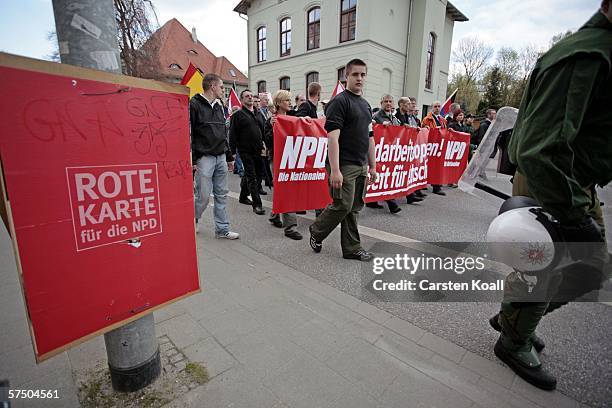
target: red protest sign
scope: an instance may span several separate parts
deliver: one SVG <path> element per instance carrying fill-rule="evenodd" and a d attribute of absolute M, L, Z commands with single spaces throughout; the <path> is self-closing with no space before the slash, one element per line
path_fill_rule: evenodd
<path fill-rule="evenodd" d="M 67 167 L 66 171 L 77 251 L 94 248 L 162 232 L 157 164 L 97 166 L 93 167 Z"/>
<path fill-rule="evenodd" d="M 325 164 L 327 156 L 327 133 L 324 128 L 324 119 L 299 118 L 287 116 L 277 116 L 273 129 L 274 135 L 274 188 L 273 209 L 274 213 L 281 213 L 323 208 L 332 201 L 329 194 Z"/>
<path fill-rule="evenodd" d="M 377 182 L 368 186 L 365 202 L 372 202 L 402 197 L 426 185 L 428 176 L 428 129 L 408 128 L 401 126 L 387 126 L 376 124 L 373 128 L 374 134 L 376 165 L 379 178 Z"/>
<path fill-rule="evenodd" d="M 4 184 L 3 199 L 16 252 L 37 361 L 43 360 L 83 340 L 116 328 L 170 302 L 199 291 L 194 224 L 193 190 L 188 123 L 188 89 L 183 87 L 13 56 L 0 53 L 0 83 L 4 92 L 0 104 L 3 119 L 0 123 L 0 151 Z"/>
<path fill-rule="evenodd" d="M 430 130 L 428 142 L 431 153 L 429 159 L 429 184 L 438 184 L 457 183 L 459 179 L 465 170 L 468 160 L 470 135 L 466 133 L 457 132 L 451 129 L 444 129 L 436 128 Z"/>

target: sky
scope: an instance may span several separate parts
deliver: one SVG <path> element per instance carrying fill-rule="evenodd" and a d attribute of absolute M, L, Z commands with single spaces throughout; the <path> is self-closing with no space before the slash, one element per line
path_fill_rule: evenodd
<path fill-rule="evenodd" d="M 453 4 L 468 17 L 471 21 L 455 24 L 453 44 L 465 37 L 478 36 L 481 40 L 497 49 L 504 47 L 519 49 L 530 44 L 545 49 L 553 35 L 578 28 L 597 10 L 601 0 L 452 0 Z M 194 26 L 200 41 L 217 56 L 225 56 L 243 71 L 248 70 L 246 22 L 231 10 L 240 0 L 153 0 L 161 25 L 175 16 L 189 31 Z M 46 59 L 53 49 L 52 43 L 47 39 L 48 33 L 54 29 L 54 20 L 51 0 L 0 0 L 0 51 L 42 59 Z"/>

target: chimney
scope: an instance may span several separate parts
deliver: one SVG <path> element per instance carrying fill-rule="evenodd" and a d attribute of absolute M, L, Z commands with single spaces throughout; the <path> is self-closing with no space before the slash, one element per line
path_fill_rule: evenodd
<path fill-rule="evenodd" d="M 197 43 L 198 42 L 196 33 L 196 29 L 194 26 L 192 29 L 192 39 L 194 43 Z"/>

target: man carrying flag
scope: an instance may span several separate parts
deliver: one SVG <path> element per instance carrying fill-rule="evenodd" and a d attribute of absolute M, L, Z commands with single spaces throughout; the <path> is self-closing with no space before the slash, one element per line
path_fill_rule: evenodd
<path fill-rule="evenodd" d="M 449 122 L 453 117 L 456 111 L 460 109 L 460 105 L 457 103 L 455 103 L 455 99 L 458 89 L 456 89 L 447 99 L 444 103 L 441 108 L 441 115 L 445 117 L 446 121 Z"/>
<path fill-rule="evenodd" d="M 338 81 L 336 86 L 333 91 L 331 96 L 330 99 L 334 98 L 336 95 L 344 91 L 345 89 L 343 85 L 340 81 Z"/>
<path fill-rule="evenodd" d="M 239 99 L 233 87 L 232 89 L 231 87 L 230 92 L 228 99 L 228 104 L 229 116 L 231 116 L 233 112 L 237 111 L 237 110 L 242 108 L 242 104 Z"/>

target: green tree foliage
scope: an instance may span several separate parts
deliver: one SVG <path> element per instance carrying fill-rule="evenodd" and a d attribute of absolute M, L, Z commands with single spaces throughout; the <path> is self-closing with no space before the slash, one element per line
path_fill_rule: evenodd
<path fill-rule="evenodd" d="M 461 105 L 463 109 L 469 112 L 476 112 L 476 111 L 480 97 L 478 90 L 477 83 L 474 81 L 470 81 L 463 74 L 453 74 L 447 88 L 447 98 L 456 88 L 458 90 L 455 101 Z"/>
<path fill-rule="evenodd" d="M 485 109 L 489 108 L 498 109 L 503 106 L 502 93 L 501 87 L 503 82 L 502 73 L 498 66 L 494 66 L 485 76 L 484 80 L 485 88 L 485 92 L 483 98 L 483 102 L 485 106 Z"/>
<path fill-rule="evenodd" d="M 447 91 L 448 95 L 458 88 L 456 101 L 469 112 L 482 114 L 489 107 L 497 108 L 507 106 L 519 107 L 530 74 L 539 58 L 547 49 L 539 49 L 531 44 L 518 50 L 508 47 L 503 47 L 496 51 L 494 61 L 492 61 L 493 49 L 475 37 L 461 39 L 452 50 L 453 65 Z M 557 43 L 572 34 L 571 30 L 563 33 L 558 33 L 551 38 L 548 49 Z"/>

